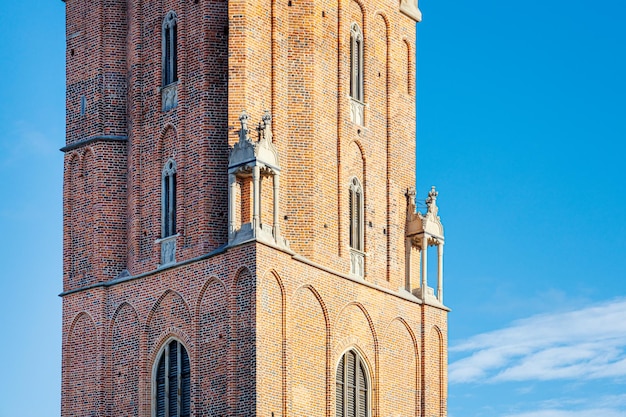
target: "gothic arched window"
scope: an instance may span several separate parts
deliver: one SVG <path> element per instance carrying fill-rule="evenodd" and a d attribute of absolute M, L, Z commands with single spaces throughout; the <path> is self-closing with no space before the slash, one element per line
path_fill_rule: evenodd
<path fill-rule="evenodd" d="M 177 69 L 177 14 L 173 11 L 167 12 L 167 14 L 163 22 L 162 31 L 162 84 L 164 87 L 177 81 L 178 80 Z"/>
<path fill-rule="evenodd" d="M 191 416 L 190 409 L 190 364 L 188 355 L 186 350 L 182 344 L 176 340 L 172 340 L 164 346 L 163 350 L 159 356 L 154 374 L 153 385 L 153 403 L 154 417 L 187 417 Z"/>
<path fill-rule="evenodd" d="M 350 44 L 350 97 L 358 101 L 363 102 L 363 37 L 361 29 L 357 23 L 353 23 L 351 27 Z"/>
<path fill-rule="evenodd" d="M 356 351 L 350 350 L 344 354 L 339 363 L 337 368 L 336 385 L 336 417 L 370 417 L 369 404 L 369 393 L 367 371 L 363 361 Z"/>
<path fill-rule="evenodd" d="M 173 159 L 169 159 L 165 165 L 162 172 L 162 239 L 176 234 L 176 164 Z"/>
<path fill-rule="evenodd" d="M 350 221 L 350 225 L 349 229 L 350 233 L 350 247 L 359 251 L 364 251 L 364 243 L 363 245 L 364 238 L 363 234 L 364 230 L 363 205 L 363 189 L 358 179 L 353 177 L 350 184 L 349 197 Z"/>

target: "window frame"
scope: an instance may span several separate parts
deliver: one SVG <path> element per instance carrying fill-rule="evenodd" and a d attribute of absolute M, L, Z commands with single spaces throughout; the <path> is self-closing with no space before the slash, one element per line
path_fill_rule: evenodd
<path fill-rule="evenodd" d="M 165 87 L 178 81 L 178 55 L 177 51 L 178 35 L 178 18 L 176 13 L 171 9 L 166 15 L 163 21 L 162 28 L 162 87 Z"/>
<path fill-rule="evenodd" d="M 362 103 L 364 102 L 364 73 L 363 66 L 364 58 L 363 33 L 360 26 L 355 22 L 351 23 L 350 38 L 350 96 L 352 99 Z"/>
<path fill-rule="evenodd" d="M 176 213 L 177 195 L 176 182 L 177 166 L 175 160 L 170 157 L 163 168 L 162 173 L 161 212 L 161 239 L 176 235 Z"/>
<path fill-rule="evenodd" d="M 188 351 L 184 344 L 178 338 L 170 337 L 162 346 L 157 354 L 153 364 L 152 377 L 152 417 L 159 417 L 158 401 L 159 393 L 158 381 L 160 380 L 159 370 L 162 359 L 164 362 L 163 388 L 164 402 L 164 409 L 161 416 L 166 417 L 191 417 L 191 362 Z M 170 347 L 175 343 L 177 344 L 176 385 L 177 395 L 176 393 L 177 412 L 174 416 L 170 411 L 169 406 L 171 399 L 169 393 L 171 374 L 170 376 L 171 367 L 169 366 L 170 354 Z M 189 368 L 187 377 L 187 398 L 182 398 L 185 394 L 184 379 L 185 378 L 183 366 L 183 353 L 186 358 Z M 188 413 L 184 415 L 184 403 L 186 400 Z"/>
<path fill-rule="evenodd" d="M 335 417 L 351 417 L 348 413 L 349 391 L 352 389 L 354 394 L 354 411 L 358 416 L 359 406 L 364 406 L 364 416 L 358 417 L 371 417 L 371 398 L 372 392 L 371 388 L 372 384 L 368 365 L 363 356 L 354 348 L 350 348 L 342 354 L 336 366 L 335 391 L 336 398 Z M 346 358 L 349 354 L 354 356 L 354 374 L 355 382 L 353 387 L 350 387 L 347 381 L 349 373 L 346 364 Z M 343 409 L 339 410 L 339 399 L 337 396 L 340 390 L 341 385 L 341 390 Z M 361 387 L 358 371 L 362 371 L 363 377 L 362 379 L 365 387 Z M 340 367 L 343 363 L 343 373 L 340 380 Z M 361 399 L 361 392 L 364 392 L 364 400 Z"/>
<path fill-rule="evenodd" d="M 357 177 L 352 177 L 350 181 L 349 194 L 349 215 L 350 219 L 349 230 L 349 245 L 351 249 L 364 252 L 364 227 L 365 223 L 364 218 L 364 197 L 363 186 Z"/>

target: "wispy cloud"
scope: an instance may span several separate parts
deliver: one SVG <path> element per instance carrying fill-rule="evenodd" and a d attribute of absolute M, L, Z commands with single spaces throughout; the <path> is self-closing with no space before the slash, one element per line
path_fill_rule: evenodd
<path fill-rule="evenodd" d="M 569 312 L 538 315 L 512 323 L 510 327 L 477 335 L 450 348 L 451 352 L 467 353 L 466 356 L 452 363 L 449 368 L 449 377 L 451 383 L 477 382 L 524 381 L 573 379 L 626 378 L 626 299 L 619 299 L 583 308 Z M 553 414 L 520 414 L 515 417 L 559 417 L 564 416 L 586 417 L 588 414 L 554 414 L 554 410 L 550 410 Z M 596 416 L 607 414 L 592 414 Z"/>
<path fill-rule="evenodd" d="M 2 152 L 2 162 L 11 164 L 17 161 L 33 157 L 33 155 L 47 157 L 58 154 L 59 140 L 55 140 L 49 136 L 49 133 L 45 133 L 37 129 L 37 127 L 23 121 L 16 121 L 2 136 L 0 143 L 0 149 Z"/>
<path fill-rule="evenodd" d="M 590 409 L 575 411 L 553 409 L 549 409 L 526 412 L 515 414 L 508 414 L 503 417 L 624 417 L 625 413 L 616 409 L 604 408 L 593 408 L 595 409 Z"/>
<path fill-rule="evenodd" d="M 589 398 L 563 398 L 548 400 L 535 405 L 534 410 L 528 410 L 503 413 L 503 417 L 617 417 L 626 417 L 626 411 L 623 406 L 626 406 L 626 395 L 607 395 L 593 399 L 591 405 Z"/>

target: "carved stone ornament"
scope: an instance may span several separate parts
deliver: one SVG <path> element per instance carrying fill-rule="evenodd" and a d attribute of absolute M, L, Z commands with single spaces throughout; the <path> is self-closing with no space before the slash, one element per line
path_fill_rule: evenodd
<path fill-rule="evenodd" d="M 418 0 L 400 0 L 400 12 L 404 14 L 416 22 L 420 22 L 422 19 L 422 14 L 418 7 Z"/>
<path fill-rule="evenodd" d="M 406 236 L 411 238 L 414 246 L 422 249 L 422 238 L 426 235 L 429 245 L 438 245 L 444 243 L 444 232 L 442 223 L 438 214 L 438 208 L 436 202 L 438 193 L 433 185 L 426 200 L 427 210 L 425 214 L 416 211 L 415 198 L 416 193 L 413 188 L 408 189 L 405 195 L 407 199 L 407 209 Z"/>
<path fill-rule="evenodd" d="M 236 170 L 243 170 L 252 166 L 259 165 L 270 169 L 279 171 L 280 167 L 278 157 L 278 153 L 272 142 L 273 135 L 271 129 L 271 117 L 267 110 L 257 128 L 259 139 L 255 142 L 250 139 L 249 134 L 248 121 L 249 117 L 244 110 L 239 119 L 241 124 L 241 128 L 239 132 L 239 140 L 232 148 L 229 159 L 229 172 Z"/>
<path fill-rule="evenodd" d="M 360 126 L 364 126 L 364 104 L 357 101 L 351 98 L 350 101 L 350 118 L 352 122 Z"/>
<path fill-rule="evenodd" d="M 161 247 L 161 266 L 164 266 L 172 264 L 176 262 L 175 253 L 176 255 L 176 238 L 180 235 L 176 234 L 159 240 Z"/>
<path fill-rule="evenodd" d="M 178 102 L 177 87 L 179 83 L 173 83 L 161 89 L 162 99 L 162 107 L 163 111 L 167 111 L 177 106 Z"/>

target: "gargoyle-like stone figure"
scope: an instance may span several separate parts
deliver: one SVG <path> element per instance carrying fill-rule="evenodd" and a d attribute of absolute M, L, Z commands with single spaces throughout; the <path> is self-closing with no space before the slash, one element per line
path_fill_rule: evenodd
<path fill-rule="evenodd" d="M 407 203 L 406 220 L 408 224 L 415 219 L 418 215 L 415 201 L 416 197 L 416 191 L 414 187 L 409 187 L 411 188 L 407 188 L 405 195 Z"/>
<path fill-rule="evenodd" d="M 267 109 L 262 117 L 262 121 L 258 124 L 257 130 L 259 133 L 259 142 L 264 140 L 270 143 L 273 141 L 273 136 L 271 128 L 271 121 L 272 117 Z"/>
<path fill-rule="evenodd" d="M 438 212 L 438 208 L 436 204 L 436 200 L 438 195 L 438 193 L 436 190 L 435 186 L 432 186 L 427 198 L 425 201 L 427 206 L 427 213 L 431 213 L 434 215 L 432 216 L 437 216 Z"/>
<path fill-rule="evenodd" d="M 240 142 L 246 141 L 250 141 L 248 134 L 249 133 L 248 124 L 248 120 L 249 118 L 247 113 L 244 109 L 241 114 L 239 118 L 241 126 L 241 128 L 239 134 L 239 138 Z"/>

